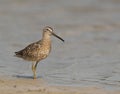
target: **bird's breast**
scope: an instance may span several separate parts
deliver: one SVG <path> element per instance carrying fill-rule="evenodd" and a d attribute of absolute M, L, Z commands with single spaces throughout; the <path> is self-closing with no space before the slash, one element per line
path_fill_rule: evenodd
<path fill-rule="evenodd" d="M 50 51 L 50 49 L 44 49 L 46 48 L 42 49 L 41 50 L 39 53 L 39 54 L 44 55 L 48 55 Z"/>
<path fill-rule="evenodd" d="M 45 44 L 47 45 L 42 45 L 38 53 L 39 57 L 42 57 L 42 59 L 46 58 L 49 54 L 51 50 L 51 45 L 49 44 L 50 45 Z"/>

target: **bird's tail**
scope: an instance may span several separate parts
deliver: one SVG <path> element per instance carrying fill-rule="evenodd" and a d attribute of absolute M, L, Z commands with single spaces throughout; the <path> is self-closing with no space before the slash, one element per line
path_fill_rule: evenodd
<path fill-rule="evenodd" d="M 20 57 L 21 57 L 21 52 L 19 51 L 14 53 L 16 54 L 13 56 Z"/>

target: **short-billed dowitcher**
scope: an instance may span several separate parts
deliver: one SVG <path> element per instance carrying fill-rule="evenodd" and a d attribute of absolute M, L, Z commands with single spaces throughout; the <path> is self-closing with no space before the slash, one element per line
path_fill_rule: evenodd
<path fill-rule="evenodd" d="M 15 52 L 15 56 L 16 56 L 28 61 L 32 61 L 32 67 L 33 75 L 34 77 L 32 78 L 36 79 L 36 68 L 39 61 L 41 61 L 41 60 L 46 58 L 49 54 L 51 50 L 51 35 L 53 35 L 58 38 L 62 41 L 64 42 L 64 40 L 60 37 L 54 33 L 52 28 L 48 26 L 46 26 L 43 30 L 43 34 L 42 39 L 36 42 L 29 44 L 28 46 L 21 50 L 17 52 Z"/>

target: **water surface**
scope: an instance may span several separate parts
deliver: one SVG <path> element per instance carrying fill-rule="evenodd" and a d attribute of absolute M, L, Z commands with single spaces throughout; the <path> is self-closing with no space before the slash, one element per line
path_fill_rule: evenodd
<path fill-rule="evenodd" d="M 56 38 L 52 38 L 53 43 L 52 46 L 52 51 L 49 57 L 41 62 L 38 66 L 37 71 L 38 78 L 42 78 L 46 80 L 50 84 L 57 85 L 80 86 L 98 86 L 103 87 L 109 89 L 120 89 L 120 1 L 118 0 L 68 0 L 59 0 L 61 1 L 55 0 L 0 0 L 0 75 L 4 75 L 13 77 L 21 77 L 32 78 L 31 63 L 15 57 L 13 56 L 15 51 L 17 51 L 23 48 L 29 44 L 38 40 L 41 39 L 42 33 L 42 28 L 47 25 L 54 27 L 54 31 L 64 39 L 65 39 L 65 43 L 63 43 Z"/>

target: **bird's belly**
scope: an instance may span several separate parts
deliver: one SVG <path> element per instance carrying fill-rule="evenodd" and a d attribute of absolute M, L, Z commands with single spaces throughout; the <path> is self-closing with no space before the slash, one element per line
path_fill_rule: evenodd
<path fill-rule="evenodd" d="M 46 58 L 49 54 L 47 54 L 43 53 L 45 54 L 32 55 L 33 56 L 21 57 L 24 59 L 28 61 L 39 61 Z"/>
<path fill-rule="evenodd" d="M 38 52 L 38 55 L 39 59 L 43 59 L 47 57 L 49 55 L 50 51 L 49 49 L 44 49 L 46 50 L 40 50 L 42 51 Z"/>
<path fill-rule="evenodd" d="M 43 50 L 38 53 L 41 54 L 45 55 L 46 53 L 46 55 L 49 54 L 49 50 L 47 49 L 45 50 Z"/>

